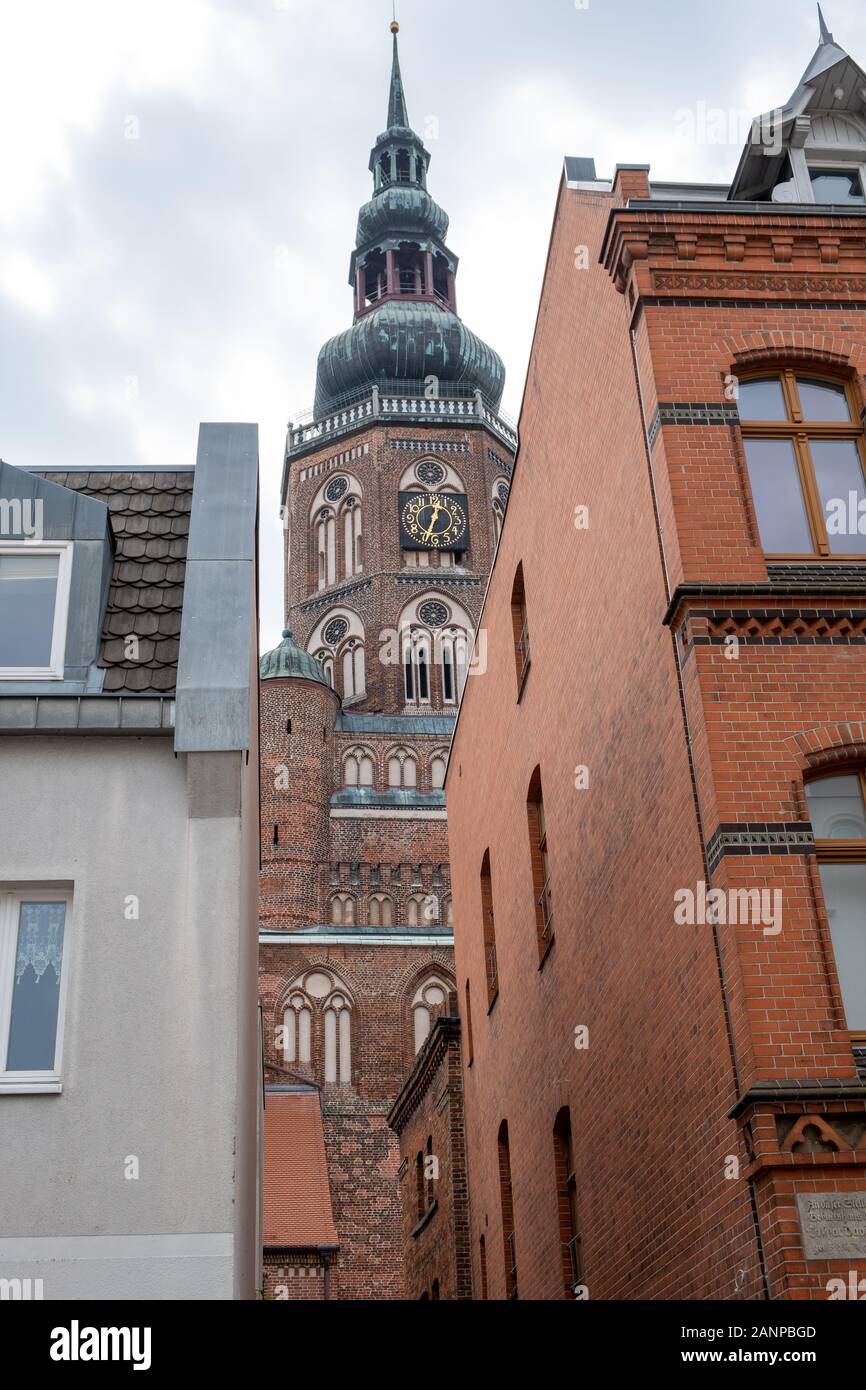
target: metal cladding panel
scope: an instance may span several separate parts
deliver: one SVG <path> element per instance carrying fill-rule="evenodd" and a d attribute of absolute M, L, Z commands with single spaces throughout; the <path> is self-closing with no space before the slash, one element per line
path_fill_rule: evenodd
<path fill-rule="evenodd" d="M 253 654 L 257 638 L 256 576 L 258 491 L 258 430 L 250 425 L 202 425 L 200 433 L 185 584 L 178 668 L 175 748 L 179 753 L 245 750 L 251 747 L 251 728 L 256 709 Z"/>
<path fill-rule="evenodd" d="M 195 485 L 187 555 L 188 562 L 197 560 L 236 559 L 252 561 L 256 553 L 256 534 L 255 521 L 258 505 L 258 427 L 250 424 L 203 424 L 200 428 Z"/>

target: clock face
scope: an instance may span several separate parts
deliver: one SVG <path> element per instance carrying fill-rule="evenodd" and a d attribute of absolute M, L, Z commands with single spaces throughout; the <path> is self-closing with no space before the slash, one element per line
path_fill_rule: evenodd
<path fill-rule="evenodd" d="M 420 548 L 459 550 L 467 529 L 467 516 L 463 499 L 443 493 L 431 492 L 412 495 L 404 502 L 401 519 L 404 532 Z"/>

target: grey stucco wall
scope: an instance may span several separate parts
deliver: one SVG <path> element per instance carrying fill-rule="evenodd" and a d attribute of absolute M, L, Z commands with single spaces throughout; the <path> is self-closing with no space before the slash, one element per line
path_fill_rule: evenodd
<path fill-rule="evenodd" d="M 255 1051 L 255 900 L 251 865 L 257 861 L 257 784 L 242 753 L 231 754 L 244 812 L 190 819 L 187 758 L 174 756 L 171 738 L 21 738 L 0 739 L 0 888 L 26 883 L 72 883 L 74 897 L 64 969 L 68 971 L 61 1095 L 0 1095 L 0 1278 L 43 1278 L 44 1298 L 227 1298 L 252 1296 L 255 1261 Z M 125 1179 L 124 1164 L 131 1154 L 140 1160 L 139 1180 Z M 124 918 L 129 895 L 140 898 L 139 920 Z"/>

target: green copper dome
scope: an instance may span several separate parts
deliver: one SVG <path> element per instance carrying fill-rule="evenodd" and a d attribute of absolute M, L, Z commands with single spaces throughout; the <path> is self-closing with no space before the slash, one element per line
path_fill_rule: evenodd
<path fill-rule="evenodd" d="M 262 656 L 260 660 L 260 677 L 261 681 L 286 678 L 302 678 L 316 682 L 330 689 L 324 670 L 319 661 L 308 653 L 300 649 L 294 641 L 292 631 L 287 629 L 283 634 L 283 640 L 278 647 Z"/>
<path fill-rule="evenodd" d="M 439 380 L 442 396 L 471 396 L 478 390 L 497 411 L 504 391 L 505 371 L 500 356 L 459 320 L 456 298 L 457 258 L 446 244 L 449 217 L 426 190 L 430 154 L 410 125 L 400 69 L 396 25 L 386 128 L 372 148 L 369 166 L 374 181 L 373 197 L 360 210 L 349 274 L 355 301 L 354 325 L 328 341 L 319 354 L 315 403 L 315 417 L 327 416 L 378 386 L 384 393 L 414 395 L 431 376 Z"/>
<path fill-rule="evenodd" d="M 448 234 L 449 217 L 423 187 L 397 184 L 384 188 L 369 202 L 362 207 L 359 214 L 356 241 L 358 249 L 366 247 L 381 237 L 399 232 L 418 237 L 429 237 L 442 242 Z"/>
<path fill-rule="evenodd" d="M 420 382 L 433 375 L 443 384 L 465 387 L 468 395 L 479 388 L 495 409 L 499 406 L 504 388 L 505 372 L 501 358 L 450 310 L 435 304 L 389 301 L 372 311 L 351 328 L 326 343 L 319 356 L 315 413 L 324 415 L 340 397 L 358 392 L 366 383 Z"/>

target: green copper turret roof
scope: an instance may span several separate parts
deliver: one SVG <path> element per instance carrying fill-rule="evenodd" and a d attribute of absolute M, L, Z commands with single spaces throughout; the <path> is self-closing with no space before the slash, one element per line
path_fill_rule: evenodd
<path fill-rule="evenodd" d="M 459 258 L 447 247 L 448 217 L 429 194 L 426 187 L 430 156 L 419 136 L 410 128 L 398 50 L 398 23 L 392 23 L 393 49 L 386 130 L 376 139 L 368 164 L 374 180 L 373 196 L 360 210 L 349 278 L 355 293 L 354 326 L 328 340 L 319 355 L 314 412 L 320 420 L 376 386 L 398 395 L 401 381 L 407 383 L 406 395 L 414 395 L 419 382 L 436 377 L 443 395 L 471 396 L 478 390 L 497 411 L 504 391 L 504 367 L 498 354 L 462 323 L 457 312 L 456 279 Z"/>
<path fill-rule="evenodd" d="M 260 660 L 260 677 L 261 681 L 286 678 L 302 678 L 330 687 L 322 665 L 313 656 L 299 648 L 294 641 L 292 630 L 286 629 L 283 633 L 283 640 L 278 647 L 262 656 Z"/>

